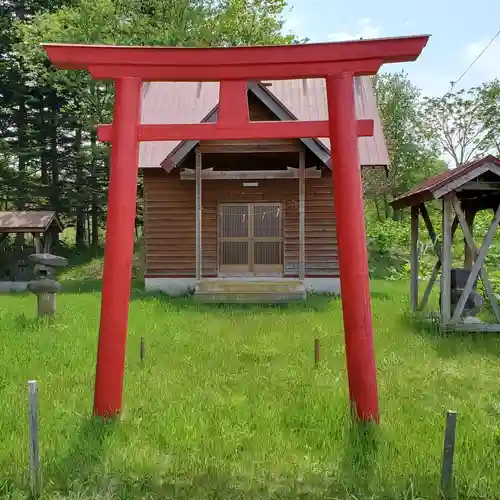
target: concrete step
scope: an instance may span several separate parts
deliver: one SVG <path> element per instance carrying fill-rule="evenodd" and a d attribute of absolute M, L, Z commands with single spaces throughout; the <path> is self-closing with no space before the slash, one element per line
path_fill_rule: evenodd
<path fill-rule="evenodd" d="M 224 280 L 204 280 L 198 283 L 195 290 L 195 299 L 201 302 L 253 303 L 280 303 L 299 300 L 305 300 L 306 296 L 306 289 L 304 284 L 298 280 L 278 280 L 246 281 L 222 279 Z"/>

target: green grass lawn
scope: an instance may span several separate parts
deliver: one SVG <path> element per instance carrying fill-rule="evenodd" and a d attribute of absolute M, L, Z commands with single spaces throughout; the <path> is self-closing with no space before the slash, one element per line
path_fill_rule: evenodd
<path fill-rule="evenodd" d="M 340 300 L 316 296 L 303 303 L 280 308 L 262 307 L 198 306 L 189 299 L 148 298 L 135 291 L 131 305 L 123 410 L 119 422 L 104 424 L 91 418 L 100 300 L 99 291 L 72 292 L 69 283 L 58 298 L 58 320 L 53 324 L 35 321 L 35 298 L 30 295 L 0 296 L 0 498 L 25 498 L 28 491 L 27 379 L 37 379 L 39 386 L 40 447 L 43 481 L 43 498 L 100 499 L 123 498 L 218 498 L 225 499 L 290 498 L 395 499 L 438 498 L 445 409 L 458 410 L 455 474 L 458 498 L 500 498 L 500 337 L 489 334 L 443 336 L 413 327 L 404 319 L 407 306 L 407 283 L 372 283 L 376 351 L 382 423 L 379 427 L 361 427 L 350 422 L 348 414 L 344 350 Z M 318 370 L 313 367 L 314 337 L 321 340 L 321 361 Z M 146 339 L 146 362 L 142 368 L 139 357 L 141 335 Z"/>

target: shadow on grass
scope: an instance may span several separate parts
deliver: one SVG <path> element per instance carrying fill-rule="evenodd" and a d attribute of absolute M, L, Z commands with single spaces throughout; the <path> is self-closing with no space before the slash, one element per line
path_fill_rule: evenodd
<path fill-rule="evenodd" d="M 83 279 L 64 278 L 60 279 L 61 287 L 61 293 L 75 294 L 80 293 L 100 293 L 102 290 L 102 279 L 91 279 L 87 278 Z M 131 300 L 137 300 L 149 297 L 153 294 L 146 294 L 144 291 L 144 285 L 142 281 L 133 279 L 131 289 Z"/>
<path fill-rule="evenodd" d="M 500 334 L 497 332 L 478 332 L 456 331 L 446 331 L 440 328 L 440 322 L 438 317 L 426 318 L 409 313 L 401 318 L 402 325 L 416 334 L 432 341 L 430 345 L 434 348 L 439 356 L 445 359 L 457 357 L 474 352 L 484 355 L 500 357 Z"/>
<path fill-rule="evenodd" d="M 341 473 L 344 479 L 346 491 L 351 494 L 362 495 L 368 494 L 375 479 L 374 474 L 377 461 L 378 449 L 378 430 L 376 424 L 360 422 L 354 419 L 350 419 L 346 422 L 345 437 L 345 452 L 341 464 Z M 340 495 L 341 492 L 332 492 Z"/>
<path fill-rule="evenodd" d="M 54 318 L 45 317 L 43 318 L 38 318 L 36 315 L 36 300 L 34 300 L 33 305 L 33 316 L 28 316 L 23 313 L 17 315 L 14 319 L 14 324 L 17 332 L 24 332 L 28 331 L 33 332 L 39 331 L 46 327 L 46 326 L 54 323 Z"/>
<path fill-rule="evenodd" d="M 241 313 L 264 314 L 268 312 L 277 310 L 291 312 L 319 312 L 331 310 L 340 305 L 340 301 L 337 296 L 324 294 L 315 294 L 311 295 L 304 301 L 292 301 L 284 303 L 265 303 L 261 304 L 241 303 L 205 303 L 197 302 L 192 296 L 180 297 L 170 297 L 165 294 L 147 294 L 143 293 L 142 297 L 137 293 L 137 298 L 155 301 L 158 307 L 162 309 L 173 309 L 177 311 L 222 314 L 236 314 Z"/>
<path fill-rule="evenodd" d="M 105 483 L 105 460 L 108 437 L 114 433 L 119 423 L 117 419 L 104 420 L 94 417 L 84 419 L 78 431 L 71 438 L 65 453 L 50 463 L 48 474 L 53 483 L 53 487 L 60 492 L 67 493 L 77 491 L 89 483 L 94 484 L 100 479 Z"/>

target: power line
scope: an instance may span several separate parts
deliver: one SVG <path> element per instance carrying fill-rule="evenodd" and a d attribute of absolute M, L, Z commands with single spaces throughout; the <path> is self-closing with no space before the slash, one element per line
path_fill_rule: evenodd
<path fill-rule="evenodd" d="M 484 53 L 491 45 L 500 34 L 500 30 L 498 30 L 496 34 L 493 37 L 477 56 L 455 82 L 453 82 L 448 91 L 442 96 L 441 100 L 445 98 L 458 83 L 469 71 Z"/>

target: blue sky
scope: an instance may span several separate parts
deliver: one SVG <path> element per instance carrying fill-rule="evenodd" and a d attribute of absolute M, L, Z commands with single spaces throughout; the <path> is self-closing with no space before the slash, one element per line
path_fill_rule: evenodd
<path fill-rule="evenodd" d="M 381 70 L 405 70 L 414 84 L 427 95 L 441 96 L 449 89 L 451 81 L 455 81 L 486 45 L 500 28 L 500 0 L 421 0 L 417 1 L 401 0 L 288 0 L 291 11 L 286 13 L 286 27 L 301 37 L 307 37 L 313 42 L 352 39 L 427 34 L 432 35 L 419 60 L 411 63 L 384 66 Z M 467 88 L 500 76 L 500 35 L 456 87 Z"/>

